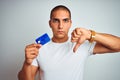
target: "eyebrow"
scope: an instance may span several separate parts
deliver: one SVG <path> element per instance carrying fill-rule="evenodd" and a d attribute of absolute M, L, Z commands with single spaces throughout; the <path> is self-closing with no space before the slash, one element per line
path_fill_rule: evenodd
<path fill-rule="evenodd" d="M 51 20 L 60 20 L 57 18 L 51 18 Z M 70 20 L 70 18 L 63 18 L 65 19 L 61 19 L 64 20 Z"/>
<path fill-rule="evenodd" d="M 66 19 L 62 19 L 65 20 L 70 20 L 70 18 L 64 18 Z"/>

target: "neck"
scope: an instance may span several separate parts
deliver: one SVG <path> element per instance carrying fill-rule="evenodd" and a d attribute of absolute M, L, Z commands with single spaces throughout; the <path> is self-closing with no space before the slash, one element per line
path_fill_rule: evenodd
<path fill-rule="evenodd" d="M 68 39 L 68 37 L 64 38 L 58 38 L 60 39 L 53 37 L 52 40 L 53 42 L 58 43 L 62 43 L 67 41 Z"/>

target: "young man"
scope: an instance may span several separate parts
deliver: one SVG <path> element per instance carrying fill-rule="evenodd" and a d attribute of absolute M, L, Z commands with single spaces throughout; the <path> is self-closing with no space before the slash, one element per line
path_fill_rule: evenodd
<path fill-rule="evenodd" d="M 40 73 L 40 76 L 41 80 L 83 80 L 83 73 L 85 61 L 88 57 L 89 56 L 93 54 L 98 54 L 114 52 L 119 52 L 120 50 L 120 37 L 118 37 L 108 34 L 99 33 L 92 30 L 90 30 L 82 28 L 77 28 L 71 33 L 71 37 L 68 36 L 68 33 L 72 23 L 71 19 L 71 15 L 70 11 L 67 7 L 60 5 L 52 9 L 50 16 L 49 24 L 51 29 L 52 29 L 53 35 L 51 41 L 44 45 L 43 46 L 39 44 L 31 44 L 26 46 L 25 51 L 25 59 L 22 70 L 19 72 L 18 76 L 19 80 L 34 80 L 36 74 L 39 69 Z"/>

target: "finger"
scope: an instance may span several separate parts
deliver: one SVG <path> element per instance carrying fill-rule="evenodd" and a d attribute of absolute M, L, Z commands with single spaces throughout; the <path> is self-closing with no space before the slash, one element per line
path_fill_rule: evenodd
<path fill-rule="evenodd" d="M 34 44 L 31 44 L 25 47 L 27 48 L 36 47 L 36 48 L 40 48 L 42 45 L 41 44 L 37 44 L 33 43 Z"/>
<path fill-rule="evenodd" d="M 72 33 L 71 42 L 77 42 L 81 35 L 82 34 L 78 35 L 75 33 L 77 32 L 74 32 Z"/>
<path fill-rule="evenodd" d="M 36 53 L 32 52 L 34 53 L 30 52 L 32 53 L 25 55 L 26 57 L 26 59 L 33 59 L 37 57 Z"/>
<path fill-rule="evenodd" d="M 28 58 L 32 55 L 38 56 L 39 52 L 40 51 L 36 48 L 28 48 L 30 49 L 26 49 L 25 54 L 26 58 Z"/>
<path fill-rule="evenodd" d="M 32 44 L 28 45 L 27 44 L 26 48 L 34 47 L 35 43 Z"/>
<path fill-rule="evenodd" d="M 26 55 L 25 57 L 26 61 L 28 59 L 33 59 L 37 57 L 36 55 Z"/>
<path fill-rule="evenodd" d="M 77 42 L 79 38 L 71 38 L 71 42 Z"/>
<path fill-rule="evenodd" d="M 33 59 L 37 57 L 37 55 L 31 55 L 30 54 L 29 59 Z"/>
<path fill-rule="evenodd" d="M 81 29 L 80 28 L 76 28 L 75 31 L 77 35 L 81 35 Z"/>
<path fill-rule="evenodd" d="M 79 36 L 80 38 L 81 33 L 77 34 L 78 33 L 74 30 L 72 33 L 72 37 L 78 38 Z"/>
<path fill-rule="evenodd" d="M 32 55 L 38 55 L 38 51 L 30 51 L 29 54 Z"/>
<path fill-rule="evenodd" d="M 33 51 L 37 51 L 38 53 L 39 48 L 43 45 L 37 44 L 33 44 L 26 46 L 25 51 L 26 52 Z"/>
<path fill-rule="evenodd" d="M 25 52 L 29 52 L 39 50 L 35 47 L 30 47 L 32 48 L 27 48 L 26 47 Z"/>
<path fill-rule="evenodd" d="M 29 54 L 33 54 L 38 55 L 39 51 L 37 48 L 31 48 L 26 50 L 26 55 Z"/>

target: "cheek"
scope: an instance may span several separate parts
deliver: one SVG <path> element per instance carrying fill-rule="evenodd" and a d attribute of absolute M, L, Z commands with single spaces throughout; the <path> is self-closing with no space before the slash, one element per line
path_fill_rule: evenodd
<path fill-rule="evenodd" d="M 68 24 L 65 26 L 66 30 L 69 30 L 71 26 L 72 25 Z"/>
<path fill-rule="evenodd" d="M 57 24 L 51 24 L 51 26 L 50 24 L 51 28 L 56 30 L 58 26 Z"/>
<path fill-rule="evenodd" d="M 68 28 L 72 27 L 71 26 L 71 23 L 70 22 L 63 25 L 66 26 Z"/>
<path fill-rule="evenodd" d="M 71 27 L 68 27 L 64 28 L 65 33 L 68 33 L 70 28 Z"/>
<path fill-rule="evenodd" d="M 57 28 L 55 27 L 51 27 L 52 31 L 55 32 L 57 31 Z"/>

